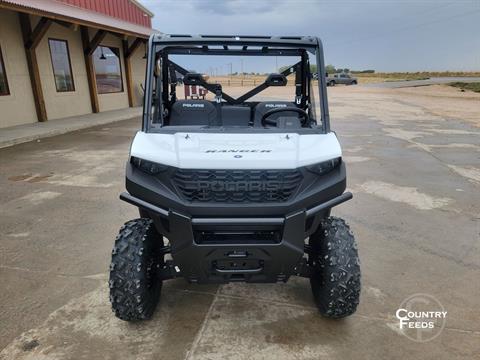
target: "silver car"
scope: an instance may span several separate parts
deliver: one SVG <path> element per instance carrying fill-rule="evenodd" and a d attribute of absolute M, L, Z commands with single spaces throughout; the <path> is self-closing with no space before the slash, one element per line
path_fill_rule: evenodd
<path fill-rule="evenodd" d="M 357 78 L 354 77 L 349 74 L 345 73 L 337 73 L 339 74 L 335 74 L 332 76 L 327 76 L 326 81 L 327 79 L 327 86 L 334 86 L 337 84 L 354 85 L 358 84 Z"/>

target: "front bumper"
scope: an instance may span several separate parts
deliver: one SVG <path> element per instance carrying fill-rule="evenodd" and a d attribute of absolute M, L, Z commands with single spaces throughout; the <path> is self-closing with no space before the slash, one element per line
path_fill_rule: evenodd
<path fill-rule="evenodd" d="M 346 174 L 345 165 L 341 163 L 329 173 L 319 176 L 302 167 L 298 169 L 302 174 L 302 181 L 293 195 L 284 201 L 270 202 L 261 202 L 255 201 L 239 203 L 188 201 L 179 194 L 172 180 L 176 170 L 170 168 L 154 176 L 141 171 L 127 162 L 126 179 L 126 186 L 128 193 L 121 194 L 122 199 L 140 208 L 143 216 L 152 218 L 159 233 L 169 239 L 170 245 L 169 250 L 173 259 L 172 268 L 176 269 L 174 276 L 182 276 L 191 282 L 206 283 L 223 283 L 233 281 L 258 282 L 272 282 L 285 281 L 292 275 L 299 274 L 305 249 L 305 239 L 317 229 L 322 218 L 328 216 L 331 208 L 351 198 L 351 193 L 344 193 L 346 186 Z"/>
<path fill-rule="evenodd" d="M 304 209 L 281 217 L 192 217 L 173 210 L 159 207 L 126 193 L 120 195 L 121 199 L 138 207 L 147 212 L 154 221 L 159 232 L 169 239 L 173 265 L 189 282 L 204 283 L 225 283 L 233 281 L 256 282 L 270 282 L 287 281 L 290 276 L 299 274 L 305 246 L 304 241 L 318 226 L 321 219 L 330 208 L 352 198 L 352 193 L 346 192 L 334 198 L 308 209 Z"/>

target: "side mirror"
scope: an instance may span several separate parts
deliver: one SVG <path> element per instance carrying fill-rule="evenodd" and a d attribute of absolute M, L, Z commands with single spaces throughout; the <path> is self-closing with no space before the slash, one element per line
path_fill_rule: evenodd
<path fill-rule="evenodd" d="M 265 84 L 269 86 L 286 86 L 287 84 L 287 79 L 285 75 L 276 73 L 271 73 L 273 74 L 269 74 L 269 75 L 265 81 Z"/>
<path fill-rule="evenodd" d="M 188 73 L 184 75 L 183 82 L 186 85 L 201 85 L 205 83 L 205 79 L 203 78 L 202 74 L 196 73 Z"/>

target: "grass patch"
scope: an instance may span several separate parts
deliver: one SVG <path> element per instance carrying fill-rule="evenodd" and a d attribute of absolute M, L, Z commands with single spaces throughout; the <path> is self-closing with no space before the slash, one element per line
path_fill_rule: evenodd
<path fill-rule="evenodd" d="M 427 77 L 417 76 L 419 77 L 402 78 L 398 79 L 394 78 L 387 78 L 383 81 L 387 82 L 404 81 L 408 81 L 423 80 L 427 80 L 431 78 Z"/>
<path fill-rule="evenodd" d="M 459 88 L 462 90 L 468 90 L 480 93 L 480 82 L 454 82 L 447 84 L 454 87 Z"/>
<path fill-rule="evenodd" d="M 360 83 L 384 82 L 397 81 L 403 81 L 424 80 L 433 77 L 457 77 L 476 76 L 480 76 L 480 72 L 454 72 L 450 71 L 442 72 L 431 72 L 423 71 L 421 72 L 398 72 L 384 73 L 380 72 L 376 73 L 357 73 L 353 72 L 354 76 L 358 77 Z"/>

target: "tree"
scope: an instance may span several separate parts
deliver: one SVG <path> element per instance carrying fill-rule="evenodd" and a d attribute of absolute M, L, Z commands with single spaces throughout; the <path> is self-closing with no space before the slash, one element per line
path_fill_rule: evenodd
<path fill-rule="evenodd" d="M 326 65 L 325 70 L 326 72 L 330 74 L 331 73 L 335 73 L 337 71 L 335 67 L 333 65 L 329 64 L 330 65 Z"/>

